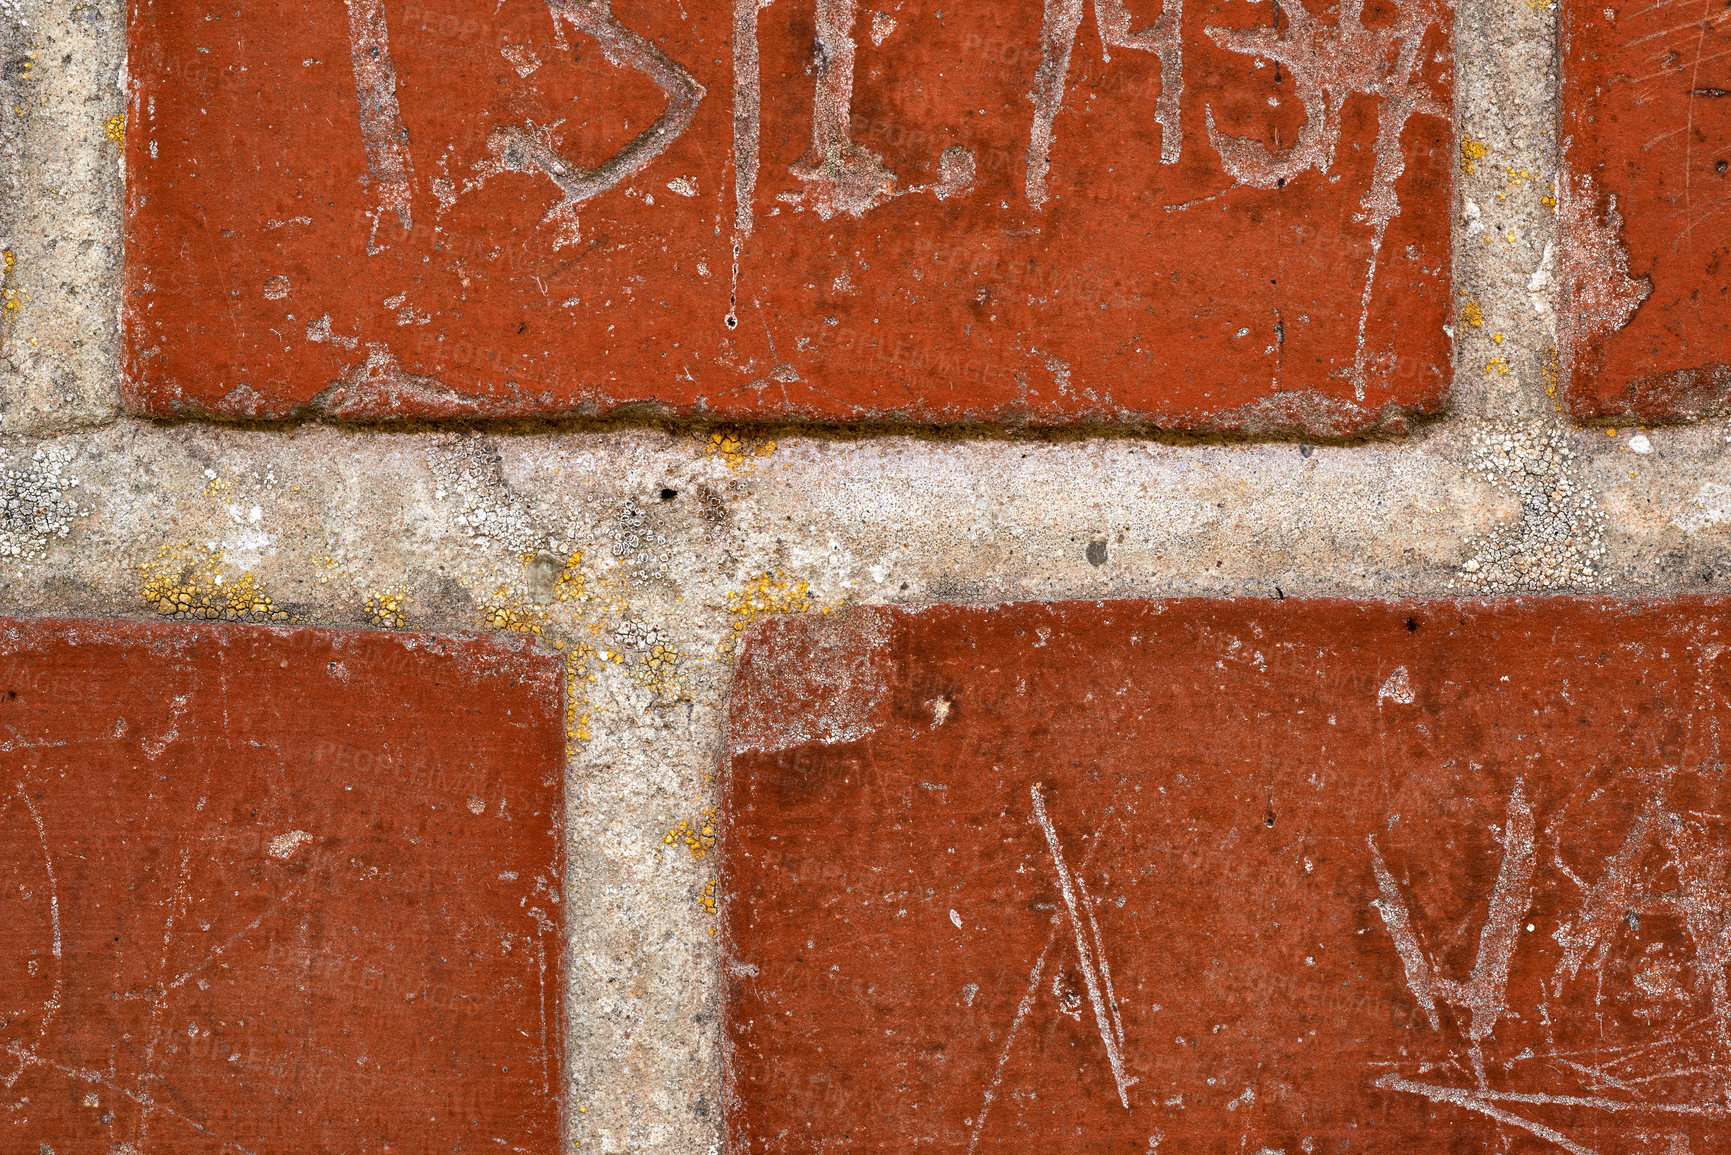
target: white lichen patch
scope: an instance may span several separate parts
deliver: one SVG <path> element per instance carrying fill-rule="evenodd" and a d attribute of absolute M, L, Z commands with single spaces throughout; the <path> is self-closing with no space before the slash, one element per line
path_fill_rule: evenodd
<path fill-rule="evenodd" d="M 74 519 L 90 515 L 90 509 L 78 505 L 74 491 L 79 488 L 80 480 L 65 473 L 73 457 L 72 447 L 51 442 L 37 446 L 27 466 L 5 470 L 0 476 L 0 556 L 9 560 L 28 562 L 43 559 L 51 541 L 68 536 Z"/>
<path fill-rule="evenodd" d="M 685 696 L 688 689 L 681 672 L 685 657 L 674 644 L 669 631 L 653 627 L 642 621 L 626 618 L 620 622 L 614 631 L 620 650 L 631 656 L 631 677 L 640 686 L 651 691 L 659 701 L 675 701 Z"/>
<path fill-rule="evenodd" d="M 631 580 L 640 585 L 646 584 L 654 578 L 667 578 L 666 537 L 650 524 L 641 505 L 634 500 L 626 500 L 621 504 L 619 513 L 610 533 L 611 552 L 618 564 L 625 568 Z"/>
<path fill-rule="evenodd" d="M 1599 564 L 1604 556 L 1603 518 L 1590 491 L 1578 479 L 1568 434 L 1560 428 L 1512 427 L 1481 429 L 1472 435 L 1470 471 L 1488 484 L 1511 491 L 1520 502 L 1516 521 L 1466 543 L 1473 552 L 1458 573 L 1458 583 L 1472 592 L 1488 593 L 1593 588 L 1606 582 Z"/>
<path fill-rule="evenodd" d="M 497 448 L 480 438 L 455 438 L 434 447 L 429 457 L 438 483 L 435 499 L 460 502 L 460 510 L 452 520 L 459 531 L 479 545 L 498 544 L 514 555 L 531 555 L 554 546 L 548 534 L 539 528 L 531 503 L 513 491 L 503 475 Z"/>

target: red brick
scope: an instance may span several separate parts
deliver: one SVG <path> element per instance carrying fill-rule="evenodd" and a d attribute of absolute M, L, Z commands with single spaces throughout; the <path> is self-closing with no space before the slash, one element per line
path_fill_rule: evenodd
<path fill-rule="evenodd" d="M 735 692 L 721 839 L 729 1151 L 1658 1152 L 1723 1150 L 1731 1060 L 1731 904 L 1722 734 L 1731 729 L 1731 631 L 1723 601 L 1617 604 L 1559 599 L 1531 603 L 1182 601 L 884 610 L 770 622 L 748 637 Z"/>
<path fill-rule="evenodd" d="M 0 627 L 0 1037 L 5 1151 L 164 1153 L 556 1151 L 559 1146 L 562 766 L 561 666 L 526 648 L 484 641 L 266 628 L 11 620 Z"/>
<path fill-rule="evenodd" d="M 1564 166 L 1560 192 L 1562 300 L 1559 335 L 1570 412 L 1581 419 L 1629 416 L 1650 420 L 1690 419 L 1722 410 L 1731 392 L 1731 290 L 1724 269 L 1731 248 L 1731 68 L 1731 27 L 1722 6 L 1568 0 L 1562 5 Z"/>
<path fill-rule="evenodd" d="M 1049 0 L 974 1 L 878 13 L 845 0 L 619 7 L 586 0 L 499 6 L 444 0 L 272 0 L 242 6 L 133 0 L 131 17 L 125 390 L 139 413 L 271 418 L 310 413 L 360 419 L 651 412 L 773 419 L 1158 423 L 1169 428 L 1352 434 L 1440 408 L 1449 382 L 1452 10 L 1445 0 L 1381 0 L 1307 13 L 1211 0 L 1126 7 L 1117 0 Z"/>

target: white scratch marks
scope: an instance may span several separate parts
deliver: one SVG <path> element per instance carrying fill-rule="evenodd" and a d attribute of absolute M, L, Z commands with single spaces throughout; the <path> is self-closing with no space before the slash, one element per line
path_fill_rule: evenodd
<path fill-rule="evenodd" d="M 1610 858 L 1600 879 L 1590 888 L 1577 918 L 1559 925 L 1554 937 L 1563 948 L 1563 956 L 1558 962 L 1553 984 L 1558 994 L 1565 978 L 1574 979 L 1587 955 L 1597 946 L 1602 955 L 1616 926 L 1633 905 L 1631 901 L 1636 881 L 1635 867 L 1649 840 L 1657 799 L 1649 799 L 1616 853 Z"/>
<path fill-rule="evenodd" d="M 190 902 L 190 848 L 181 851 L 177 883 L 168 901 L 169 911 L 164 924 L 161 955 L 157 969 L 158 977 L 166 976 L 176 923 Z M 150 1081 L 155 1078 L 154 1067 L 157 1051 L 162 1039 L 169 992 L 166 985 L 158 985 L 152 999 L 149 1033 L 139 1080 L 140 1095 L 148 1096 Z M 143 1150 L 150 1116 L 148 1112 L 140 1112 L 133 1144 Z"/>
<path fill-rule="evenodd" d="M 1401 212 L 1395 187 L 1406 166 L 1400 136 L 1413 115 L 1450 116 L 1420 74 L 1422 46 L 1431 26 L 1443 20 L 1439 6 L 1419 0 L 1400 5 L 1398 19 L 1387 27 L 1366 28 L 1361 21 L 1363 0 L 1341 0 L 1335 25 L 1320 24 L 1300 0 L 1275 1 L 1286 18 L 1285 28 L 1206 28 L 1208 36 L 1225 49 L 1283 63 L 1290 69 L 1297 96 L 1306 110 L 1306 121 L 1292 147 L 1277 152 L 1255 138 L 1227 137 L 1215 128 L 1211 107 L 1204 108 L 1208 133 L 1226 171 L 1237 183 L 1263 189 L 1279 188 L 1311 168 L 1323 174 L 1331 167 L 1342 126 L 1341 109 L 1353 94 L 1380 96 L 1372 178 L 1355 219 L 1372 226 L 1371 250 L 1362 294 L 1355 360 L 1350 374 L 1357 400 L 1363 401 L 1367 366 L 1366 332 L 1376 269 L 1389 221 Z"/>
<path fill-rule="evenodd" d="M 1720 835 L 1667 803 L 1662 785 L 1647 796 L 1616 849 L 1604 852 L 1599 876 L 1589 883 L 1565 861 L 1559 844 L 1551 865 L 1585 893 L 1573 918 L 1561 918 L 1552 936 L 1561 948 L 1548 989 L 1550 999 L 1559 1000 L 1584 967 L 1598 971 L 1587 992 L 1595 1006 L 1620 995 L 1605 989 L 1608 954 L 1650 914 L 1686 932 L 1685 953 L 1675 969 L 1701 975 L 1711 995 L 1711 1013 L 1689 1021 L 1652 1022 L 1638 1044 L 1619 1046 L 1609 1037 L 1586 1035 L 1583 1050 L 1524 1051 L 1513 1060 L 1536 1059 L 1551 1073 L 1573 1071 L 1584 1077 L 1581 1094 L 1560 1094 L 1548 1073 L 1537 1090 L 1492 1088 L 1482 1047 L 1504 1016 L 1522 1017 L 1508 1003 L 1511 965 L 1533 901 L 1535 823 L 1522 783 L 1516 780 L 1500 838 L 1503 856 L 1489 902 L 1471 975 L 1464 982 L 1435 977 L 1435 962 L 1424 952 L 1398 884 L 1372 841 L 1371 859 L 1381 895 L 1377 902 L 1404 964 L 1407 984 L 1436 1026 L 1435 1002 L 1466 1010 L 1470 1019 L 1460 1031 L 1469 1045 L 1474 1086 L 1423 1082 L 1390 1073 L 1375 1085 L 1455 1106 L 1525 1131 L 1573 1155 L 1594 1155 L 1585 1142 L 1604 1138 L 1603 1124 L 1569 1128 L 1579 1139 L 1528 1116 L 1536 1110 L 1580 1110 L 1651 1118 L 1731 1119 L 1731 1102 L 1723 1096 L 1724 1059 L 1731 1051 L 1731 992 L 1727 991 L 1727 968 L 1731 963 L 1731 896 L 1725 887 L 1731 852 Z M 1634 976 L 1634 985 L 1649 998 L 1674 997 L 1664 970 L 1652 965 Z M 1557 1010 L 1540 1003 L 1534 1013 L 1547 1026 Z M 1705 1076 L 1709 1082 L 1697 1088 L 1681 1081 Z"/>
<path fill-rule="evenodd" d="M 995 1066 L 993 1075 L 984 1092 L 982 1105 L 971 1131 L 968 1153 L 972 1155 L 978 1143 L 1003 1076 L 1004 1069 L 1022 1025 L 1037 998 L 1039 985 L 1048 955 L 1057 938 L 1059 923 L 1055 918 L 1052 928 L 1030 974 L 1028 987 L 1019 1003 L 1006 1036 L 1005 1042 Z"/>
<path fill-rule="evenodd" d="M 1080 968 L 1083 973 L 1099 1030 L 1116 1083 L 1121 1104 L 1128 1110 L 1127 1081 L 1122 1058 L 1122 1028 L 1115 1005 L 1109 1011 L 1102 990 L 1103 985 L 1095 957 L 1104 965 L 1104 952 L 1100 948 L 1098 929 L 1091 910 L 1086 911 L 1090 931 L 1084 928 L 1082 916 L 1078 912 L 1077 888 L 1065 861 L 1056 830 L 1044 807 L 1040 783 L 1030 786 L 1034 815 L 1044 833 L 1051 853 L 1074 934 Z"/>
<path fill-rule="evenodd" d="M 811 204 L 822 220 L 843 212 L 856 217 L 895 195 L 896 176 L 876 153 L 851 141 L 851 114 L 856 46 L 852 35 L 858 0 L 815 0 L 814 69 L 817 77 L 812 116 L 812 139 L 806 155 L 792 168 L 794 175 L 811 186 Z"/>
<path fill-rule="evenodd" d="M 1109 61 L 1109 47 L 1118 46 L 1155 52 L 1160 62 L 1160 94 L 1157 99 L 1154 119 L 1161 127 L 1161 163 L 1174 165 L 1180 158 L 1182 141 L 1180 115 L 1180 102 L 1183 89 L 1181 25 L 1182 0 L 1162 0 L 1161 13 L 1150 27 L 1139 32 L 1130 32 L 1131 18 L 1123 0 L 1096 0 L 1095 14 L 1102 41 L 1102 57 Z"/>
<path fill-rule="evenodd" d="M 1443 1102 L 1485 1115 L 1501 1123 L 1521 1129 L 1555 1144 L 1570 1155 L 1597 1155 L 1593 1149 L 1579 1145 L 1557 1130 L 1495 1106 L 1491 1099 L 1506 1098 L 1550 1100 L 1561 1097 L 1545 1096 L 1495 1096 L 1460 1088 L 1419 1083 L 1392 1074 L 1377 1080 L 1377 1086 L 1421 1095 L 1435 1102 Z"/>
<path fill-rule="evenodd" d="M 536 938 L 538 973 L 538 989 L 540 1056 L 543 1069 L 543 1093 L 550 1097 L 554 1094 L 551 1082 L 552 1044 L 548 1037 L 548 1019 L 547 1006 L 548 994 L 546 944 L 543 934 L 538 927 Z"/>
<path fill-rule="evenodd" d="M 147 1091 L 130 1089 L 115 1082 L 98 1069 L 80 1068 L 42 1059 L 13 1040 L 7 1046 L 7 1053 L 20 1062 L 20 1070 L 33 1067 L 49 1070 L 75 1082 L 99 1086 L 142 1107 L 144 1112 L 161 1111 L 219 1143 L 225 1150 L 230 1147 L 244 1155 L 255 1155 L 252 1151 L 232 1139 L 219 1135 L 201 1122 L 165 1103 L 154 1099 Z M 114 1151 L 143 1150 L 136 1145 L 115 1146 Z"/>
<path fill-rule="evenodd" d="M 1482 1046 L 1507 1010 L 1507 988 L 1514 949 L 1532 899 L 1532 880 L 1536 865 L 1534 815 L 1518 778 L 1510 798 L 1502 837 L 1503 857 L 1489 902 L 1471 975 L 1465 983 L 1435 975 L 1435 968 L 1426 959 L 1411 926 L 1409 910 L 1373 841 L 1370 850 L 1381 893 L 1379 904 L 1406 971 L 1409 987 L 1434 1024 L 1439 1025 L 1433 1009 L 1437 999 L 1469 1011 L 1470 1019 L 1467 1031 L 1473 1068 L 1481 1090 L 1487 1087 Z"/>
<path fill-rule="evenodd" d="M 556 25 L 562 19 L 596 40 L 610 64 L 630 67 L 654 83 L 668 98 L 663 112 L 648 128 L 608 159 L 590 169 L 571 163 L 553 148 L 550 127 L 507 127 L 495 129 L 487 139 L 491 160 L 481 167 L 481 179 L 501 171 L 524 172 L 538 169 L 558 186 L 564 197 L 544 218 L 561 225 L 561 244 L 575 239 L 575 208 L 643 170 L 687 130 L 706 91 L 689 72 L 644 37 L 626 28 L 611 11 L 609 0 L 547 0 Z"/>
<path fill-rule="evenodd" d="M 1075 881 L 1081 896 L 1082 909 L 1086 912 L 1100 975 L 1104 987 L 1105 1003 L 1111 1014 L 1113 1032 L 1121 1049 L 1124 1043 L 1124 1034 L 1105 947 L 1094 911 L 1094 901 L 1088 892 L 1085 880 L 1079 873 Z M 1120 1089 L 1122 1099 L 1123 1083 Z"/>
<path fill-rule="evenodd" d="M 1637 1102 L 1606 1097 L 1556 1094 L 1541 1092 L 1479 1091 L 1420 1083 L 1393 1074 L 1378 1078 L 1377 1085 L 1423 1095 L 1436 1101 L 1447 1101 L 1462 1106 L 1469 1105 L 1452 1096 L 1456 1095 L 1482 1103 L 1510 1103 L 1530 1106 L 1573 1107 L 1600 1110 L 1611 1114 L 1634 1113 L 1722 1119 L 1731 1117 L 1731 1108 L 1716 1102 L 1693 1103 Z M 1522 1119 L 1516 1124 L 1530 1130 L 1535 1126 Z M 1587 1149 L 1566 1146 L 1571 1151 Z M 1567 1143 L 1566 1137 L 1552 1141 Z"/>
<path fill-rule="evenodd" d="M 1083 13 L 1083 0 L 1046 0 L 1041 31 L 1041 59 L 1036 71 L 1033 93 L 1034 115 L 1026 158 L 1025 195 L 1030 204 L 1037 208 L 1046 203 L 1053 125 L 1061 104 L 1070 58 Z"/>
<path fill-rule="evenodd" d="M 1507 1010 L 1507 988 L 1514 949 L 1532 897 L 1532 880 L 1536 865 L 1533 814 L 1521 781 L 1517 779 L 1510 799 L 1503 835 L 1503 858 L 1490 900 L 1471 977 L 1465 984 L 1439 979 L 1439 987 L 1446 998 L 1470 1010 L 1469 1038 L 1473 1041 L 1475 1067 L 1483 1067 L 1478 1048 Z"/>
<path fill-rule="evenodd" d="M 140 738 L 140 747 L 148 759 L 153 761 L 163 753 L 179 736 L 177 725 L 179 719 L 184 716 L 187 710 L 188 695 L 176 695 L 169 712 L 168 729 L 154 738 Z"/>
<path fill-rule="evenodd" d="M 1149 28 L 1132 33 L 1130 13 L 1123 0 L 1095 0 L 1095 20 L 1101 39 L 1103 60 L 1109 61 L 1112 46 L 1154 52 L 1160 63 L 1160 92 L 1153 117 L 1161 127 L 1161 163 L 1176 164 L 1181 154 L 1180 102 L 1183 89 L 1181 23 L 1183 0 L 1162 0 L 1160 15 Z M 1041 34 L 1041 59 L 1037 68 L 1033 93 L 1034 115 L 1026 157 L 1025 196 L 1036 209 L 1046 202 L 1054 121 L 1062 104 L 1069 63 L 1083 14 L 1084 0 L 1045 0 Z"/>
<path fill-rule="evenodd" d="M 298 886 L 283 892 L 282 896 L 239 931 L 220 944 L 209 949 L 197 965 L 181 973 L 164 985 L 163 992 L 173 992 L 208 970 L 228 949 L 244 940 L 266 920 L 286 907 L 299 894 Z"/>
<path fill-rule="evenodd" d="M 1386 867 L 1372 834 L 1367 839 L 1380 894 L 1376 904 L 1402 961 L 1408 986 L 1418 1004 L 1424 1010 L 1433 1029 L 1441 1029 L 1436 1009 L 1432 968 L 1412 925 L 1410 912 L 1400 892 L 1398 884 Z"/>
<path fill-rule="evenodd" d="M 57 879 L 43 821 L 37 808 L 21 782 L 16 784 L 16 794 L 27 808 L 36 828 L 42 853 L 44 870 L 49 886 L 51 941 L 51 955 L 55 961 L 56 975 L 49 998 L 44 1002 L 42 1010 L 43 1017 L 38 1026 L 38 1038 L 44 1038 L 51 1023 L 61 1007 L 65 981 Z"/>
<path fill-rule="evenodd" d="M 760 158 L 761 98 L 758 35 L 758 15 L 772 0 L 733 0 L 733 35 L 734 93 L 733 122 L 735 177 L 735 220 L 736 242 L 751 235 L 753 227 L 753 202 Z"/>
<path fill-rule="evenodd" d="M 984 1091 L 981 1109 L 972 1123 L 968 1153 L 973 1154 L 983 1133 L 1009 1058 L 1024 1022 L 1035 1004 L 1048 957 L 1059 938 L 1065 920 L 1054 913 L 1047 937 L 1029 975 L 1028 984 L 1014 1014 L 992 1076 Z M 1042 827 L 1059 869 L 1060 882 L 1070 906 L 1070 925 L 1079 945 L 1085 952 L 1086 943 L 1074 912 L 1074 894 L 1067 880 L 1073 878 L 1063 857 L 1054 827 L 1045 811 L 1039 782 L 1030 787 L 1036 819 Z M 1120 1053 L 1123 1040 L 1122 1028 L 1114 1003 L 1109 1028 L 1101 1012 L 1101 1000 L 1095 990 L 1096 1018 L 1113 1064 L 1121 1101 L 1128 1108 L 1125 1090 L 1137 1080 L 1123 1077 Z M 1101 830 L 1097 830 L 1081 864 L 1085 870 L 1099 844 Z M 970 1006 L 978 989 L 973 983 L 964 989 L 964 1003 Z M 1100 942 L 1098 927 L 1090 916 L 1091 936 L 1098 949 Z M 1111 991 L 1109 968 L 1103 971 L 1108 999 Z M 1104 968 L 1104 949 L 1097 950 Z M 1082 901 L 1089 902 L 1084 888 Z M 1090 977 L 1090 989 L 1096 990 Z M 1084 963 L 1085 974 L 1090 964 Z"/>
<path fill-rule="evenodd" d="M 412 228 L 412 160 L 398 102 L 396 74 L 390 51 L 383 0 L 346 0 L 352 67 L 356 83 L 360 129 L 368 161 L 369 179 L 378 197 L 380 215 L 387 209 L 395 212 L 405 233 Z M 376 236 L 378 220 L 375 216 L 373 231 Z M 369 237 L 369 253 L 374 251 Z"/>
<path fill-rule="evenodd" d="M 1695 56 L 1690 86 L 1685 101 L 1686 122 L 1684 136 L 1683 181 L 1683 211 L 1686 218 L 1693 216 L 1693 207 L 1691 181 L 1693 164 L 1692 153 L 1694 134 L 1694 116 L 1695 100 L 1700 91 L 1699 76 L 1705 48 L 1706 34 L 1713 25 L 1711 0 L 1702 0 L 1702 15 L 1696 35 Z M 1688 255 L 1693 256 L 1692 244 L 1694 221 L 1686 220 L 1683 235 Z"/>

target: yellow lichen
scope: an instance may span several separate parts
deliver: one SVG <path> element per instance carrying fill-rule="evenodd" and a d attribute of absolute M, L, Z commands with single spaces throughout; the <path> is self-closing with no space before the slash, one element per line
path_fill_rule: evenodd
<path fill-rule="evenodd" d="M 1476 299 L 1468 298 L 1463 305 L 1461 311 L 1461 317 L 1468 324 L 1474 327 L 1482 327 L 1484 321 L 1481 305 Z"/>
<path fill-rule="evenodd" d="M 639 685 L 649 690 L 664 701 L 676 701 L 684 696 L 684 680 L 680 673 L 680 666 L 683 656 L 671 646 L 657 643 L 653 648 L 640 656 L 631 671 L 633 680 Z"/>
<path fill-rule="evenodd" d="M 224 574 L 224 553 L 214 545 L 200 546 L 189 542 L 162 546 L 155 558 L 139 566 L 143 579 L 139 592 L 146 604 L 161 616 L 186 620 L 193 619 L 258 622 L 291 620 L 289 614 L 276 608 L 272 599 L 263 589 L 256 576 L 248 572 L 233 577 Z"/>
<path fill-rule="evenodd" d="M 588 592 L 586 577 L 579 567 L 583 555 L 580 551 L 572 553 L 555 581 L 553 593 L 556 601 L 563 602 L 585 598 Z"/>
<path fill-rule="evenodd" d="M 111 116 L 105 121 L 103 130 L 106 138 L 115 145 L 120 146 L 124 144 L 126 127 L 126 118 L 124 114 L 116 114 Z"/>
<path fill-rule="evenodd" d="M 596 676 L 587 669 L 586 658 L 596 655 L 594 649 L 583 643 L 578 643 L 566 656 L 567 687 L 566 692 L 566 732 L 570 741 L 589 741 L 592 737 L 591 714 L 588 708 L 587 683 L 594 681 Z"/>
<path fill-rule="evenodd" d="M 774 441 L 750 436 L 738 430 L 716 430 L 710 432 L 704 444 L 703 457 L 722 457 L 730 468 L 737 469 L 747 464 L 751 459 L 766 457 L 774 452 L 776 445 Z"/>
<path fill-rule="evenodd" d="M 526 603 L 507 587 L 501 586 L 481 607 L 483 619 L 489 627 L 500 630 L 539 635 L 543 634 L 547 615 L 545 608 Z"/>
<path fill-rule="evenodd" d="M 1547 346 L 1542 354 L 1542 371 L 1545 384 L 1545 391 L 1547 395 L 1554 398 L 1557 394 L 1560 381 L 1560 357 L 1556 346 Z"/>
<path fill-rule="evenodd" d="M 407 625 L 406 604 L 408 587 L 400 586 L 395 588 L 369 593 L 365 601 L 365 609 L 373 626 L 388 628 L 401 628 Z"/>
<path fill-rule="evenodd" d="M 1488 148 L 1482 141 L 1476 138 L 1469 133 L 1464 133 L 1461 140 L 1461 160 L 1463 171 L 1469 175 L 1475 173 L 1477 161 L 1488 154 Z"/>
<path fill-rule="evenodd" d="M 0 289 L 0 315 L 12 316 L 20 312 L 27 298 L 27 294 L 9 286 Z M 16 263 L 16 256 L 10 249 L 0 250 L 0 285 L 7 280 Z"/>
<path fill-rule="evenodd" d="M 1503 358 L 1494 358 L 1487 363 L 1487 372 L 1491 372 L 1499 375 L 1509 375 L 1510 369 L 1508 364 Z"/>
<path fill-rule="evenodd" d="M 738 591 L 728 593 L 729 613 L 733 620 L 730 634 L 721 641 L 721 652 L 732 653 L 737 647 L 739 635 L 753 623 L 766 616 L 807 612 L 815 605 L 809 593 L 809 585 L 806 581 L 788 582 L 776 574 L 767 572 L 748 582 Z"/>
<path fill-rule="evenodd" d="M 696 820 L 681 820 L 667 830 L 663 837 L 664 845 L 684 844 L 694 859 L 701 859 L 715 844 L 715 807 L 710 807 Z"/>

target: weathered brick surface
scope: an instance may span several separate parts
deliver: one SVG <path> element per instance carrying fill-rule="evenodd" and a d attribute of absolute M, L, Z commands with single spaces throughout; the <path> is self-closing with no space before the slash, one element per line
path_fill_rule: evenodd
<path fill-rule="evenodd" d="M 13 620 L 0 627 L 0 1013 L 6 1150 L 75 1152 L 556 1151 L 560 1142 L 562 666 L 514 644 L 265 628 Z"/>
<path fill-rule="evenodd" d="M 1731 662 L 1723 602 L 1280 602 L 1258 599 L 881 610 L 766 623 L 748 639 L 733 700 L 731 762 L 723 807 L 721 884 L 729 1149 L 743 1151 L 1707 1151 L 1722 1143 L 1731 1042 L 1725 986 L 1731 943 L 1720 737 L 1731 716 L 1722 690 Z"/>
<path fill-rule="evenodd" d="M 1723 6 L 1569 0 L 1562 5 L 1564 162 L 1560 180 L 1562 298 L 1558 339 L 1565 363 L 1569 409 L 1577 419 L 1631 415 L 1650 420 L 1688 419 L 1722 410 L 1731 392 L 1731 283 L 1724 270 L 1731 248 L 1731 25 Z"/>
<path fill-rule="evenodd" d="M 970 3 L 873 12 L 848 0 L 621 9 L 575 0 L 488 8 L 450 0 L 355 0 L 345 9 L 291 0 L 231 7 L 135 0 L 131 17 L 126 396 L 136 412 L 261 418 L 313 413 L 360 419 L 601 413 L 632 406 L 679 414 L 839 420 L 1154 422 L 1170 428 L 1347 435 L 1439 409 L 1449 384 L 1452 8 L 1440 0 L 1376 0 L 1313 13 L 1215 2 L 1128 10 L 1119 0 L 1053 2 Z"/>

